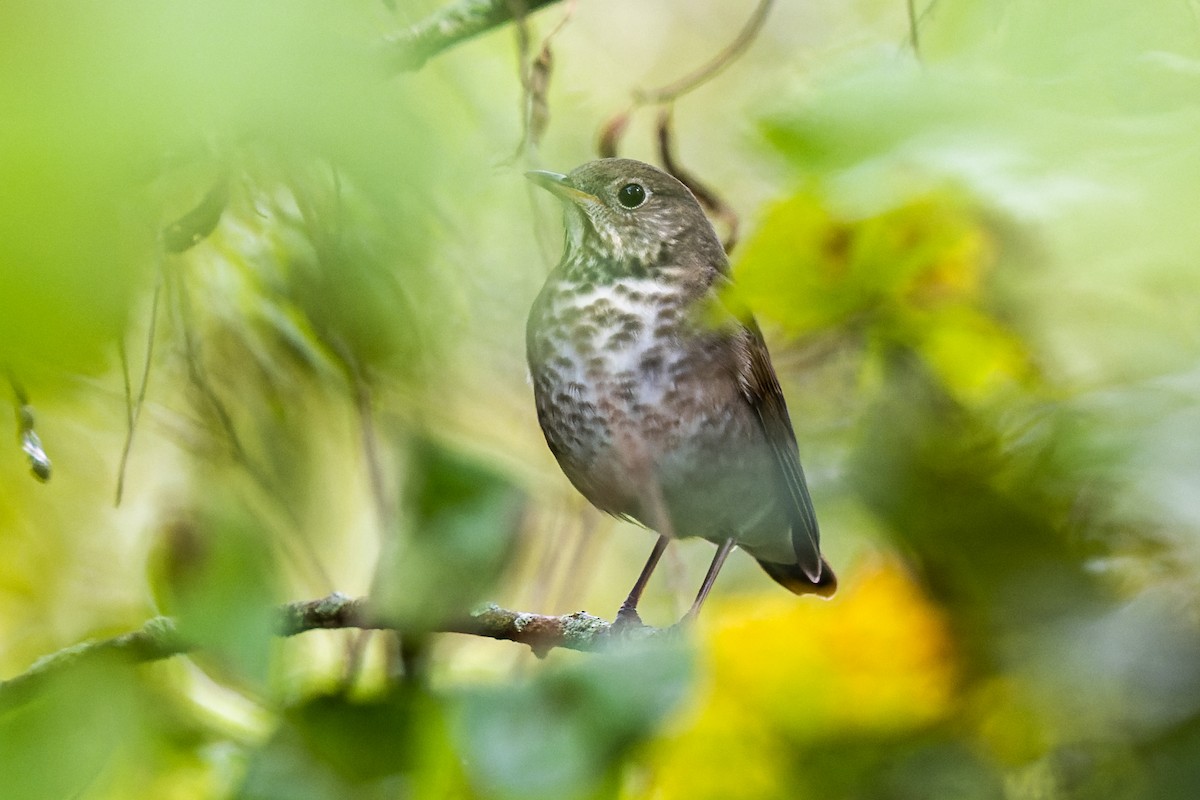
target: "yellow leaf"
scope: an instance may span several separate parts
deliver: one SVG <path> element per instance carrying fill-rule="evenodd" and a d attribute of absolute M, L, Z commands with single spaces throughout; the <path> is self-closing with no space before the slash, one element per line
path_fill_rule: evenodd
<path fill-rule="evenodd" d="M 842 219 L 830 211 L 818 189 L 801 191 L 768 209 L 757 233 L 748 241 L 735 269 L 740 300 L 757 312 L 782 324 L 795 335 L 848 323 L 867 312 L 882 316 L 883 323 L 904 310 L 974 300 L 992 260 L 990 237 L 968 208 L 949 193 L 927 195 L 870 217 Z"/>
<path fill-rule="evenodd" d="M 744 798 L 777 796 L 787 772 L 787 750 L 797 742 L 816 741 L 840 735 L 901 732 L 933 723 L 948 716 L 956 698 L 957 668 L 947 622 L 900 566 L 889 563 L 845 577 L 843 590 L 827 604 L 776 593 L 711 604 L 706 610 L 705 647 L 710 681 L 692 715 L 680 721 L 678 731 L 655 744 L 650 758 L 655 767 L 651 798 Z"/>
<path fill-rule="evenodd" d="M 962 403 L 972 405 L 988 399 L 997 391 L 1029 376 L 1033 370 L 1020 339 L 983 313 L 964 304 L 941 309 L 913 326 L 916 336 L 915 347 L 934 370 L 945 388 Z"/>

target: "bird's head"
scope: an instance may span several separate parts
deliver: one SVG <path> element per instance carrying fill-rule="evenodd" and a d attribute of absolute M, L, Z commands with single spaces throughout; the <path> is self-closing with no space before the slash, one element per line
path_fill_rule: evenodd
<path fill-rule="evenodd" d="M 686 268 L 692 260 L 719 269 L 724 263 L 724 253 L 716 234 L 691 191 L 676 178 L 646 163 L 629 159 L 610 158 L 588 162 L 566 175 L 543 171 L 528 172 L 528 177 L 563 201 L 567 233 L 567 259 L 576 254 L 600 256 L 607 269 L 616 273 L 651 269 L 664 263 Z"/>

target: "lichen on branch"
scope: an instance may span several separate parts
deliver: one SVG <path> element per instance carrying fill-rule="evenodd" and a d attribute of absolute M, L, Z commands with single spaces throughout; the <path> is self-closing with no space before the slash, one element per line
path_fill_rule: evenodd
<path fill-rule="evenodd" d="M 154 617 L 137 630 L 107 639 L 87 641 L 44 656 L 23 673 L 0 683 L 0 712 L 27 702 L 52 677 L 86 660 L 115 657 L 122 658 L 133 664 L 159 660 L 190 652 L 196 648 L 180 631 L 174 620 L 168 617 Z M 609 621 L 583 612 L 557 616 L 515 611 L 490 604 L 458 620 L 439 626 L 439 632 L 467 634 L 528 645 L 539 657 L 556 648 L 596 652 L 614 641 L 617 631 Z M 336 593 L 317 599 L 290 603 L 278 608 L 277 635 L 288 637 L 314 630 L 347 629 L 400 630 L 370 608 L 368 600 Z M 669 630 L 642 626 L 619 628 L 621 638 L 651 638 Z"/>
<path fill-rule="evenodd" d="M 420 69 L 428 59 L 456 44 L 552 4 L 559 0 L 460 0 L 438 10 L 388 41 L 387 52 L 390 67 L 398 72 L 414 71 Z"/>

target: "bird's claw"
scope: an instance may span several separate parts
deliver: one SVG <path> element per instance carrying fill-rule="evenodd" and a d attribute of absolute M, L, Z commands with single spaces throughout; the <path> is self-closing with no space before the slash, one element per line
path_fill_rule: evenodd
<path fill-rule="evenodd" d="M 626 605 L 622 605 L 610 627 L 610 632 L 618 634 L 627 630 L 644 627 L 644 624 L 637 612 L 635 608 Z"/>
<path fill-rule="evenodd" d="M 699 614 L 699 609 L 694 606 L 683 615 L 675 624 L 671 626 L 671 630 L 687 631 L 694 627 Z"/>

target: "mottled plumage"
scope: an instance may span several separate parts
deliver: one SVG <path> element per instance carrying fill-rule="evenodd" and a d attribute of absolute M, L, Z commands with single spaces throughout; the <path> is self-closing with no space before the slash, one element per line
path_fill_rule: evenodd
<path fill-rule="evenodd" d="M 539 419 L 550 448 L 570 481 L 599 509 L 638 521 L 660 532 L 660 542 L 621 612 L 634 618 L 637 600 L 669 537 L 699 536 L 722 545 L 692 610 L 697 611 L 733 543 L 755 557 L 771 577 L 796 593 L 832 594 L 837 582 L 819 551 L 819 533 L 784 399 L 759 330 L 750 317 L 740 318 L 721 305 L 719 292 L 728 281 L 728 262 L 717 236 L 689 189 L 673 177 L 649 165 L 628 159 L 605 159 L 583 165 L 566 176 L 536 171 L 529 176 L 564 201 L 567 234 L 564 255 L 533 304 L 527 324 L 527 351 Z"/>

